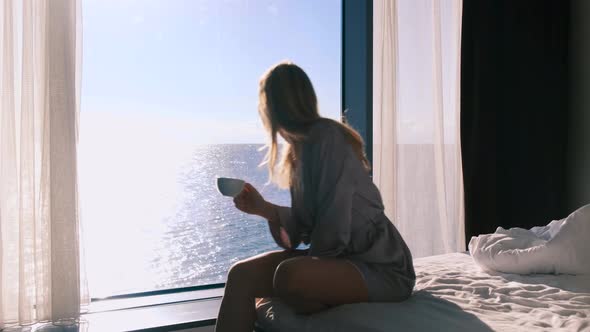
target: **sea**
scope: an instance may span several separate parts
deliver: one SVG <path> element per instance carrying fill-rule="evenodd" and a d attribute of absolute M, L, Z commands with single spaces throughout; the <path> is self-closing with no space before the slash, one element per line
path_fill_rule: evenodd
<path fill-rule="evenodd" d="M 182 158 L 174 158 L 174 165 L 154 159 L 149 163 L 153 169 L 147 172 L 141 165 L 121 166 L 122 171 L 107 174 L 94 180 L 82 181 L 82 240 L 85 266 L 84 271 L 87 278 L 91 297 L 100 298 L 115 295 L 210 284 L 225 282 L 228 269 L 235 262 L 261 253 L 279 249 L 271 237 L 266 220 L 259 217 L 246 214 L 236 209 L 231 198 L 223 196 L 218 192 L 215 183 L 218 176 L 243 179 L 255 186 L 266 199 L 276 204 L 290 206 L 290 193 L 268 183 L 267 169 L 259 166 L 264 156 L 260 144 L 217 144 L 195 146 Z M 86 172 L 90 169 L 109 169 L 118 165 L 104 165 L 100 167 L 84 165 Z M 114 183 L 110 191 L 105 183 L 110 181 Z M 101 191 L 106 193 L 100 196 L 91 194 Z M 91 178 L 87 173 L 85 179 Z"/>

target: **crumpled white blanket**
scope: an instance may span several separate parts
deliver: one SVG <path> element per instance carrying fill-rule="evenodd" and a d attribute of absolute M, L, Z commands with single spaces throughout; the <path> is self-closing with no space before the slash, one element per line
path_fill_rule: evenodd
<path fill-rule="evenodd" d="M 498 227 L 495 233 L 476 236 L 471 239 L 469 245 L 469 250 L 476 263 L 483 269 L 507 273 L 526 274 L 544 273 L 551 274 L 590 274 L 590 204 L 582 207 L 572 213 L 565 219 L 551 221 L 547 226 L 535 227 L 529 230 L 518 228 L 505 229 Z"/>

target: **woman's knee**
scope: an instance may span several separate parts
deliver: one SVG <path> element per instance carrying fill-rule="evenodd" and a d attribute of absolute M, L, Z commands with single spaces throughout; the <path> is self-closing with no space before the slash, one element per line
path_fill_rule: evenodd
<path fill-rule="evenodd" d="M 311 291 L 305 287 L 309 287 L 308 280 L 306 280 L 303 260 L 307 258 L 300 257 L 287 260 L 283 262 L 277 267 L 274 278 L 274 290 L 276 294 L 298 314 L 310 314 L 325 310 L 329 306 L 317 302 L 311 301 L 305 293 Z"/>
<path fill-rule="evenodd" d="M 297 295 L 303 285 L 302 275 L 301 274 L 299 261 L 305 258 L 299 257 L 286 260 L 280 263 L 276 268 L 273 281 L 273 287 L 276 294 L 283 299 L 287 299 Z"/>
<path fill-rule="evenodd" d="M 231 266 L 229 270 L 227 275 L 226 288 L 231 287 L 242 284 L 246 284 L 250 282 L 253 278 L 253 270 L 250 262 L 246 261 L 238 261 Z"/>

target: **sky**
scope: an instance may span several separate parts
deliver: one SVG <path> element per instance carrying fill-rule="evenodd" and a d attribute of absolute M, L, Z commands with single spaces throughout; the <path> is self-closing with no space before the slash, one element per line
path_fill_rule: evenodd
<path fill-rule="evenodd" d="M 263 72 L 270 66 L 282 60 L 289 59 L 302 67 L 310 76 L 319 99 L 320 111 L 324 116 L 338 118 L 340 113 L 341 4 L 340 0 L 83 0 L 83 49 L 81 127 L 81 142 L 105 138 L 105 132 L 114 138 L 118 135 L 165 139 L 175 144 L 262 143 L 266 137 L 257 113 L 258 81 Z"/>

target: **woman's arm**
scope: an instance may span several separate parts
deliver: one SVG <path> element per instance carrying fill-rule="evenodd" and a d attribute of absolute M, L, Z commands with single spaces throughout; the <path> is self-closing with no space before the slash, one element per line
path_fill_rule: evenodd
<path fill-rule="evenodd" d="M 235 206 L 243 212 L 259 216 L 267 219 L 269 225 L 269 229 L 276 243 L 280 246 L 286 249 L 295 249 L 298 245 L 300 241 L 297 232 L 296 222 L 292 216 L 291 212 L 291 208 L 279 206 L 266 201 L 254 187 L 250 184 L 246 183 L 241 193 L 237 195 L 234 199 Z"/>
<path fill-rule="evenodd" d="M 264 210 L 262 217 L 268 220 L 269 229 L 276 243 L 280 246 L 286 249 L 295 249 L 298 244 L 297 236 L 290 236 L 290 234 L 285 227 L 291 223 L 292 223 L 291 208 L 279 206 L 269 202 L 266 202 L 266 207 Z M 290 233 L 297 233 L 294 228 Z M 292 243 L 291 238 L 295 239 Z M 296 242 L 295 246 L 291 245 Z"/>

